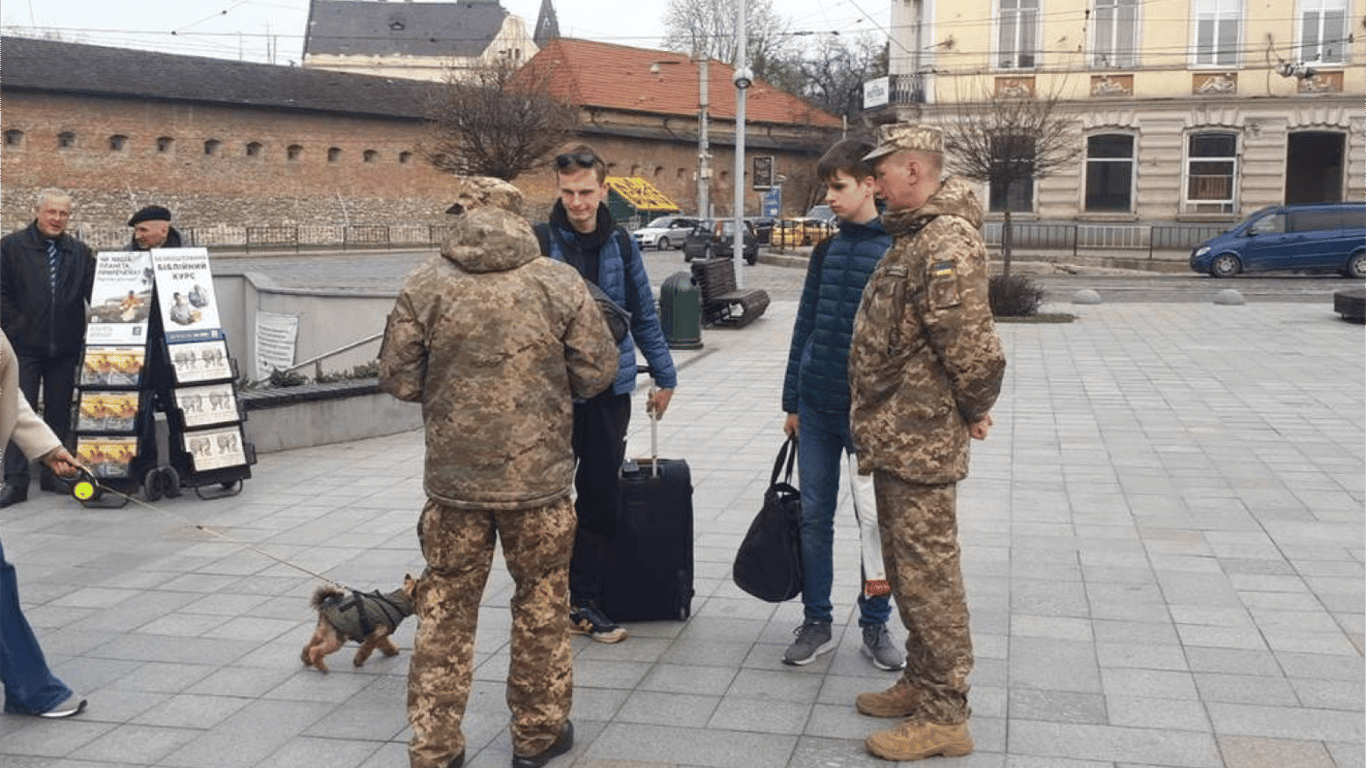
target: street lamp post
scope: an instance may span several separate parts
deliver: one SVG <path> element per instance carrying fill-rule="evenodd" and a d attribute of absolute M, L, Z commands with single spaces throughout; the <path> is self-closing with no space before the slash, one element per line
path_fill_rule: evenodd
<path fill-rule="evenodd" d="M 737 50 L 733 82 L 737 90 L 736 101 L 734 160 L 734 186 L 733 211 L 735 226 L 732 254 L 737 289 L 745 289 L 744 232 L 745 145 L 746 91 L 752 81 L 752 74 L 747 65 L 746 0 L 737 0 Z"/>

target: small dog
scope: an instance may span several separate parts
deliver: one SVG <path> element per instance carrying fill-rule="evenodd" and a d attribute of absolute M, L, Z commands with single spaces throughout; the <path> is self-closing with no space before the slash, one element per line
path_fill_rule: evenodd
<path fill-rule="evenodd" d="M 314 633 L 301 652 L 302 663 L 328 673 L 324 657 L 336 651 L 348 640 L 360 642 L 361 646 L 353 660 L 354 667 L 362 666 L 377 647 L 387 656 L 396 656 L 399 650 L 388 637 L 405 618 L 414 612 L 413 600 L 418 580 L 407 574 L 402 587 L 386 595 L 379 592 L 363 593 L 354 590 L 349 594 L 333 586 L 319 586 L 312 597 L 311 605 L 318 613 L 318 621 Z"/>

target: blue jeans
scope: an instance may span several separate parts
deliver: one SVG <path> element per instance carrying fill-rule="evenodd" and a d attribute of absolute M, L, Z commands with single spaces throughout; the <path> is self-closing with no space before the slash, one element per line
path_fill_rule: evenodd
<path fill-rule="evenodd" d="M 0 545 L 0 680 L 5 692 L 4 711 L 11 714 L 43 714 L 73 695 L 72 691 L 51 673 L 36 638 L 21 611 L 14 567 L 5 559 L 2 545 Z"/>
<path fill-rule="evenodd" d="M 803 602 L 807 621 L 832 621 L 832 603 L 834 518 L 838 500 L 840 469 L 844 453 L 854 454 L 847 413 L 829 413 L 810 408 L 804 401 L 799 403 L 798 452 L 798 468 L 802 507 Z M 890 602 L 887 596 L 868 598 L 860 588 L 857 600 L 860 612 L 859 626 L 884 625 L 890 615 Z M 876 509 L 861 509 L 855 494 L 855 516 L 876 515 Z M 860 579 L 860 587 L 866 577 L 865 573 Z"/>

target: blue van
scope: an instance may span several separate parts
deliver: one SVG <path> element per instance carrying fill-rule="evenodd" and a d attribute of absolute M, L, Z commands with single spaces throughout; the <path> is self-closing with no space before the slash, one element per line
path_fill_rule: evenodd
<path fill-rule="evenodd" d="M 1203 243 L 1193 250 L 1189 263 L 1192 270 L 1218 277 L 1231 277 L 1243 272 L 1275 270 L 1313 271 L 1335 271 L 1354 278 L 1366 278 L 1366 202 L 1275 206 L 1261 209 L 1225 233 Z"/>

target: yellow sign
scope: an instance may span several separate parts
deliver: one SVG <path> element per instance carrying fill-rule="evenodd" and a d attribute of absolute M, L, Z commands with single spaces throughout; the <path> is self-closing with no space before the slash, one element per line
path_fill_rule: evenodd
<path fill-rule="evenodd" d="M 638 210 L 677 212 L 681 210 L 679 206 L 645 179 L 640 177 L 609 177 L 605 180 L 608 187 L 622 196 L 630 205 Z"/>

